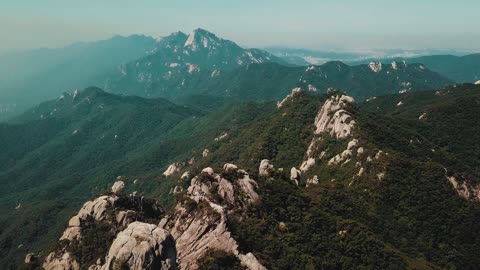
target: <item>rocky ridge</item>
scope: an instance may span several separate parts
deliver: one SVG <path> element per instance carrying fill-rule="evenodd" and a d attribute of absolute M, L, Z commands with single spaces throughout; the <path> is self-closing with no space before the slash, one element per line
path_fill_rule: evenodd
<path fill-rule="evenodd" d="M 190 186 L 183 195 L 184 197 L 175 208 L 174 214 L 167 216 L 160 222 L 160 226 L 170 231 L 174 239 L 175 239 L 180 269 L 198 269 L 197 261 L 206 254 L 207 250 L 219 250 L 233 253 L 239 259 L 241 264 L 249 269 L 266 269 L 258 261 L 252 253 L 243 254 L 239 252 L 236 240 L 232 237 L 227 225 L 228 217 L 235 211 L 242 211 L 246 206 L 255 202 L 259 197 L 256 192 L 257 184 L 245 170 L 239 169 L 236 165 L 227 163 L 224 167 L 222 172 L 217 173 L 211 168 L 206 168 L 198 175 L 192 178 Z"/>
<path fill-rule="evenodd" d="M 133 269 L 199 269 L 198 261 L 210 250 L 224 251 L 235 255 L 243 267 L 254 270 L 265 269 L 252 253 L 241 253 L 235 240 L 228 229 L 228 222 L 230 215 L 237 215 L 249 205 L 254 203 L 260 198 L 256 191 L 258 185 L 245 170 L 240 169 L 234 164 L 226 163 L 221 172 L 216 172 L 210 167 L 203 169 L 201 173 L 191 179 L 189 188 L 184 191 L 180 189 L 173 192 L 180 199 L 172 214 L 164 216 L 162 210 L 155 202 L 133 194 L 123 196 L 124 182 L 119 180 L 112 185 L 112 192 L 85 203 L 75 216 L 71 218 L 66 229 L 59 240 L 59 248 L 47 255 L 42 265 L 44 269 L 80 269 L 86 266 L 78 251 L 82 245 L 92 245 L 83 233 L 93 226 L 100 224 L 105 224 L 112 239 L 103 255 L 90 262 L 89 270 L 119 269 L 124 266 Z M 24 260 L 31 264 L 37 256 L 30 254 Z"/>

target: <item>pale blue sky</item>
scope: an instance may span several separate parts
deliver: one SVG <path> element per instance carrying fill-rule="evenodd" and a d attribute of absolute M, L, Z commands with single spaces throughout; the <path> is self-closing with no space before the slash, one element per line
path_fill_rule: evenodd
<path fill-rule="evenodd" d="M 192 29 L 199 27 L 207 29 L 222 37 L 233 40 L 244 46 L 257 47 L 273 45 L 322 49 L 381 49 L 385 48 L 418 49 L 428 48 L 441 49 L 480 49 L 480 21 L 477 16 L 480 9 L 480 1 L 476 0 L 288 0 L 243 0 L 239 1 L 219 0 L 83 0 L 0 0 L 0 51 L 41 47 L 60 47 L 76 41 L 89 41 L 108 38 L 116 34 L 127 35 L 136 33 L 157 36 L 163 36 L 179 30 L 189 33 Z"/>

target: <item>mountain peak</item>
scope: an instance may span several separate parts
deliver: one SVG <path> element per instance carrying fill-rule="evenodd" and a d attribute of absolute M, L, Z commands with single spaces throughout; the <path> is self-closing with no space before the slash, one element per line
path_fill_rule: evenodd
<path fill-rule="evenodd" d="M 184 45 L 184 47 L 189 47 L 193 50 L 195 50 L 199 48 L 208 48 L 213 44 L 218 44 L 222 39 L 218 37 L 214 34 L 206 30 L 201 28 L 196 28 L 198 29 L 193 30 L 188 37 Z"/>

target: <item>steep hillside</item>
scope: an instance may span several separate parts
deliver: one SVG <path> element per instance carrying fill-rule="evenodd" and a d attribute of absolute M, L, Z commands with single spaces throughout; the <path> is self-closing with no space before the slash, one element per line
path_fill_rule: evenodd
<path fill-rule="evenodd" d="M 386 116 L 382 113 L 370 113 L 354 105 L 346 98 L 331 99 L 322 106 L 321 100 L 315 101 L 301 94 L 287 101 L 284 106 L 263 121 L 259 121 L 235 131 L 227 130 L 226 138 L 209 146 L 208 163 L 217 164 L 222 160 L 235 163 L 251 172 L 260 165 L 259 177 L 253 176 L 259 183 L 258 194 L 262 200 L 239 219 L 233 218 L 228 225 L 242 252 L 252 252 L 267 269 L 341 268 L 356 269 L 368 268 L 395 269 L 416 268 L 426 269 L 451 268 L 474 269 L 479 261 L 475 251 L 480 245 L 478 230 L 478 187 L 475 181 L 480 175 L 472 167 L 460 166 L 465 157 L 465 148 L 444 149 L 426 133 L 427 127 L 418 130 L 412 121 L 400 117 Z M 475 132 L 476 126 L 458 122 L 468 132 Z M 466 94 L 474 100 L 478 90 L 471 89 Z M 461 100 L 453 99 L 450 103 L 460 108 Z M 183 172 L 193 170 L 188 166 L 178 172 L 177 180 Z M 452 136 L 459 131 L 453 128 L 444 132 Z M 472 139 L 470 147 L 476 149 L 479 142 Z M 466 105 L 471 111 L 479 106 Z M 474 121 L 473 114 L 465 119 Z M 423 124 L 416 116 L 417 125 Z"/>
<path fill-rule="evenodd" d="M 409 122 L 410 127 L 436 145 L 433 150 L 438 151 L 442 151 L 453 157 L 461 163 L 457 166 L 467 167 L 477 175 L 480 174 L 480 149 L 478 143 L 478 134 L 480 134 L 480 121 L 477 116 L 479 112 L 480 96 L 480 85 L 464 84 L 446 88 L 441 90 L 411 93 L 407 93 L 399 95 L 380 97 L 363 104 L 361 108 L 380 114 L 386 115 L 404 120 Z"/>
<path fill-rule="evenodd" d="M 127 160 L 115 159 L 98 168 L 101 172 L 91 170 L 92 163 L 82 160 L 87 166 L 68 166 L 68 174 L 62 174 L 57 183 L 69 183 L 59 190 L 46 190 L 45 194 L 60 194 L 48 204 L 29 205 L 26 201 L 28 192 L 6 194 L 4 202 L 5 223 L 20 227 L 2 226 L 2 250 L 19 257 L 33 251 L 49 270 L 58 263 L 100 269 L 109 265 L 130 266 L 134 263 L 146 268 L 160 264 L 169 269 L 175 269 L 175 257 L 182 270 L 228 265 L 232 269 L 363 269 L 440 269 L 444 268 L 475 269 L 479 262 L 477 251 L 480 247 L 480 208 L 478 159 L 469 160 L 479 145 L 474 135 L 464 142 L 452 142 L 459 135 L 477 133 L 478 86 L 465 85 L 437 91 L 414 92 L 382 97 L 360 104 L 341 92 L 332 92 L 328 95 L 312 95 L 307 91 L 297 91 L 277 106 L 273 103 L 241 103 L 222 107 L 202 116 L 188 109 L 175 106 L 169 108 L 184 117 L 167 129 L 156 131 L 144 141 L 133 135 L 141 146 L 127 151 Z M 93 195 L 106 194 L 81 205 L 89 196 L 80 196 L 80 188 L 70 192 L 73 180 Z M 15 166 L 10 172 L 32 174 L 42 167 L 33 162 L 30 169 Z M 140 123 L 156 114 L 140 113 L 131 123 Z M 63 234 L 60 227 L 52 228 L 53 220 L 65 224 L 74 213 Z M 44 242 L 60 237 L 64 240 L 49 249 Z M 44 110 L 39 107 L 32 115 L 37 118 L 52 108 Z M 11 201 L 19 198 L 22 204 L 16 211 Z M 88 161 L 102 152 L 87 151 Z M 134 98 L 141 103 L 169 102 Z M 96 91 L 116 100 L 131 100 Z M 8 174 L 1 180 L 18 179 L 12 174 Z M 33 236 L 41 232 L 50 232 L 40 239 Z M 28 181 L 40 185 L 39 176 Z M 32 145 L 41 144 L 41 135 Z M 139 235 L 135 242 L 128 235 Z M 86 95 L 80 104 L 89 103 Z M 110 151 L 109 157 L 121 155 Z M 44 153 L 58 153 L 51 149 Z M 127 130 L 140 130 L 132 126 Z M 79 178 L 69 178 L 76 173 Z"/>
<path fill-rule="evenodd" d="M 43 103 L 22 115 L 17 121 L 0 125 L 0 151 L 0 180 L 2 184 L 0 204 L 1 219 L 0 242 L 1 265 L 7 265 L 8 259 L 24 255 L 25 249 L 48 245 L 48 241 L 64 227 L 61 221 L 70 213 L 71 209 L 102 189 L 112 179 L 125 174 L 144 173 L 161 168 L 170 160 L 172 153 L 177 158 L 181 145 L 165 142 L 164 134 L 180 122 L 190 118 L 201 116 L 197 111 L 178 106 L 161 99 L 143 99 L 135 97 L 119 97 L 104 92 L 96 88 L 90 88 L 71 94 L 64 94 L 59 99 Z M 152 153 L 149 160 L 138 163 L 151 144 L 159 146 L 158 152 Z"/>

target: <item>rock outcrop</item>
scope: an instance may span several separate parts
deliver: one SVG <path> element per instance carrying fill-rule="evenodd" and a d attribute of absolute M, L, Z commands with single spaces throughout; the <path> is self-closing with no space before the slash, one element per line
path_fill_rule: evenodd
<path fill-rule="evenodd" d="M 223 168 L 224 168 L 224 170 L 228 172 L 229 171 L 234 171 L 238 170 L 238 168 L 235 164 L 227 163 L 226 163 Z"/>
<path fill-rule="evenodd" d="M 68 223 L 68 226 L 59 240 L 69 240 L 67 241 L 79 240 L 81 236 L 82 225 L 87 219 L 92 218 L 97 221 L 102 221 L 107 219 L 107 210 L 111 210 L 114 206 L 119 197 L 115 195 L 108 196 L 106 195 L 97 198 L 84 204 L 77 214 L 70 219 Z"/>
<path fill-rule="evenodd" d="M 179 189 L 179 202 L 170 216 L 163 217 L 163 211 L 156 208 L 156 204 L 134 194 L 128 196 L 112 193 L 97 198 L 84 204 L 77 214 L 70 219 L 67 228 L 60 239 L 60 248 L 47 256 L 43 263 L 43 268 L 48 270 L 65 269 L 75 270 L 86 267 L 91 270 L 130 269 L 193 269 L 199 269 L 198 261 L 210 250 L 220 250 L 233 253 L 245 268 L 262 270 L 266 269 L 259 262 L 252 253 L 241 253 L 235 240 L 228 229 L 227 221 L 231 218 L 241 218 L 241 212 L 260 198 L 256 191 L 258 185 L 245 170 L 240 169 L 234 164 L 226 163 L 223 170 L 216 172 L 210 167 L 206 168 L 198 175 L 192 178 L 190 186 L 183 192 Z M 79 248 L 94 244 L 84 234 L 85 229 L 96 230 L 96 226 L 103 226 L 102 233 L 106 233 L 108 237 L 100 241 L 107 241 L 106 252 L 97 258 L 77 257 Z"/>
<path fill-rule="evenodd" d="M 450 183 L 453 187 L 459 196 L 467 200 L 472 201 L 480 201 L 480 184 L 472 184 L 468 182 L 464 179 L 463 181 L 459 182 L 455 176 L 448 176 L 448 174 L 447 169 L 443 169 L 445 170 L 445 176 Z"/>
<path fill-rule="evenodd" d="M 269 174 L 269 170 L 273 169 L 274 167 L 270 162 L 268 159 L 263 159 L 260 164 L 259 169 L 259 175 L 262 176 L 268 176 Z"/>
<path fill-rule="evenodd" d="M 227 138 L 228 137 L 228 133 L 226 132 L 223 133 L 223 134 L 219 136 L 214 139 L 216 141 L 221 141 Z"/>
<path fill-rule="evenodd" d="M 311 178 L 307 179 L 306 183 L 306 187 L 308 187 L 312 185 L 317 185 L 319 182 L 318 177 L 319 176 L 315 175 Z"/>
<path fill-rule="evenodd" d="M 373 72 L 377 73 L 381 71 L 382 69 L 382 63 L 380 62 L 371 62 L 369 63 L 369 67 Z M 395 62 L 395 64 L 395 69 L 397 66 Z M 392 65 L 393 67 L 393 64 Z"/>
<path fill-rule="evenodd" d="M 348 137 L 351 133 L 355 125 L 355 122 L 349 112 L 345 110 L 346 107 L 354 102 L 354 98 L 345 95 L 337 96 L 332 97 L 325 102 L 316 117 L 314 123 L 316 127 L 315 134 L 320 134 L 326 132 L 332 136 L 340 139 Z"/>
<path fill-rule="evenodd" d="M 47 256 L 43 263 L 43 268 L 47 270 L 54 269 L 80 269 L 79 258 L 74 257 L 71 252 L 76 249 L 80 248 L 79 245 L 90 245 L 95 243 L 86 243 L 82 235 L 83 231 L 99 224 L 104 224 L 108 225 L 109 231 L 104 233 L 115 235 L 133 222 L 144 220 L 160 220 L 163 212 L 154 200 L 147 200 L 142 197 L 132 194 L 128 196 L 112 193 L 109 195 L 104 195 L 85 203 L 74 217 L 70 218 L 67 227 L 59 240 L 60 248 Z M 118 191 L 124 189 L 124 183 L 120 181 L 116 181 L 111 191 Z M 97 263 L 92 269 L 100 269 L 101 264 Z"/>
<path fill-rule="evenodd" d="M 292 166 L 291 171 L 290 179 L 298 186 L 301 179 L 301 171 L 297 169 L 294 166 L 293 168 Z"/>
<path fill-rule="evenodd" d="M 352 97 L 344 95 L 334 95 L 324 102 L 324 103 L 317 114 L 314 123 L 315 129 L 313 138 L 307 150 L 306 158 L 301 164 L 300 169 L 303 173 L 307 171 L 316 164 L 316 159 L 322 159 L 325 154 L 325 149 L 321 149 L 321 145 L 325 135 L 333 137 L 337 139 L 345 139 L 351 135 L 356 123 L 351 114 L 347 109 L 350 105 L 354 103 L 354 99 Z M 346 152 L 343 154 L 347 155 L 350 154 Z"/>
<path fill-rule="evenodd" d="M 123 192 L 123 191 L 125 187 L 125 183 L 122 181 L 117 181 L 113 184 L 112 188 L 111 188 L 113 193 L 118 194 L 122 192 Z"/>
<path fill-rule="evenodd" d="M 26 255 L 24 260 L 26 268 L 29 269 L 35 269 L 38 265 L 39 267 L 39 261 L 38 256 L 33 253 L 30 253 Z"/>
<path fill-rule="evenodd" d="M 42 267 L 46 270 L 77 270 L 81 269 L 79 264 L 73 257 L 69 252 L 65 252 L 55 253 L 52 252 L 46 257 Z"/>
<path fill-rule="evenodd" d="M 288 101 L 292 99 L 296 96 L 300 94 L 302 90 L 302 89 L 298 87 L 293 89 L 292 89 L 291 93 L 286 96 L 282 101 L 277 102 L 277 108 L 282 108 L 287 102 Z"/>
<path fill-rule="evenodd" d="M 315 165 L 315 161 L 316 162 L 314 158 L 310 157 L 302 163 L 300 167 L 300 170 L 303 172 L 305 172 Z"/>
<path fill-rule="evenodd" d="M 358 140 L 357 139 L 352 139 L 349 143 L 348 142 L 347 149 L 342 152 L 343 153 L 338 154 L 329 160 L 328 165 L 336 165 L 342 163 L 344 164 L 349 162 L 354 152 L 354 146 L 355 148 L 358 144 Z"/>
<path fill-rule="evenodd" d="M 203 257 L 208 250 L 221 250 L 235 254 L 243 266 L 249 269 L 265 269 L 256 259 L 252 253 L 241 254 L 238 249 L 238 243 L 232 237 L 227 225 L 227 218 L 231 209 L 242 210 L 247 205 L 255 202 L 258 198 L 256 191 L 257 183 L 243 170 L 232 164 L 225 164 L 223 173 L 203 173 L 193 178 L 183 200 L 176 206 L 174 214 L 166 217 L 160 222 L 159 226 L 170 231 L 176 243 L 177 256 L 180 269 L 198 269 L 197 260 Z M 225 178 L 221 175 L 228 175 L 229 179 Z"/>
<path fill-rule="evenodd" d="M 133 222 L 124 230 L 119 233 L 113 242 L 105 259 L 106 264 L 97 268 L 102 269 L 115 269 L 115 266 L 120 265 L 129 269 L 141 270 L 142 269 L 160 269 L 165 270 L 176 269 L 176 256 L 175 243 L 169 232 L 153 224 L 138 222 Z"/>
<path fill-rule="evenodd" d="M 163 175 L 168 177 L 169 176 L 173 175 L 175 173 L 179 172 L 179 165 L 176 163 L 169 165 L 169 167 L 164 171 Z"/>

